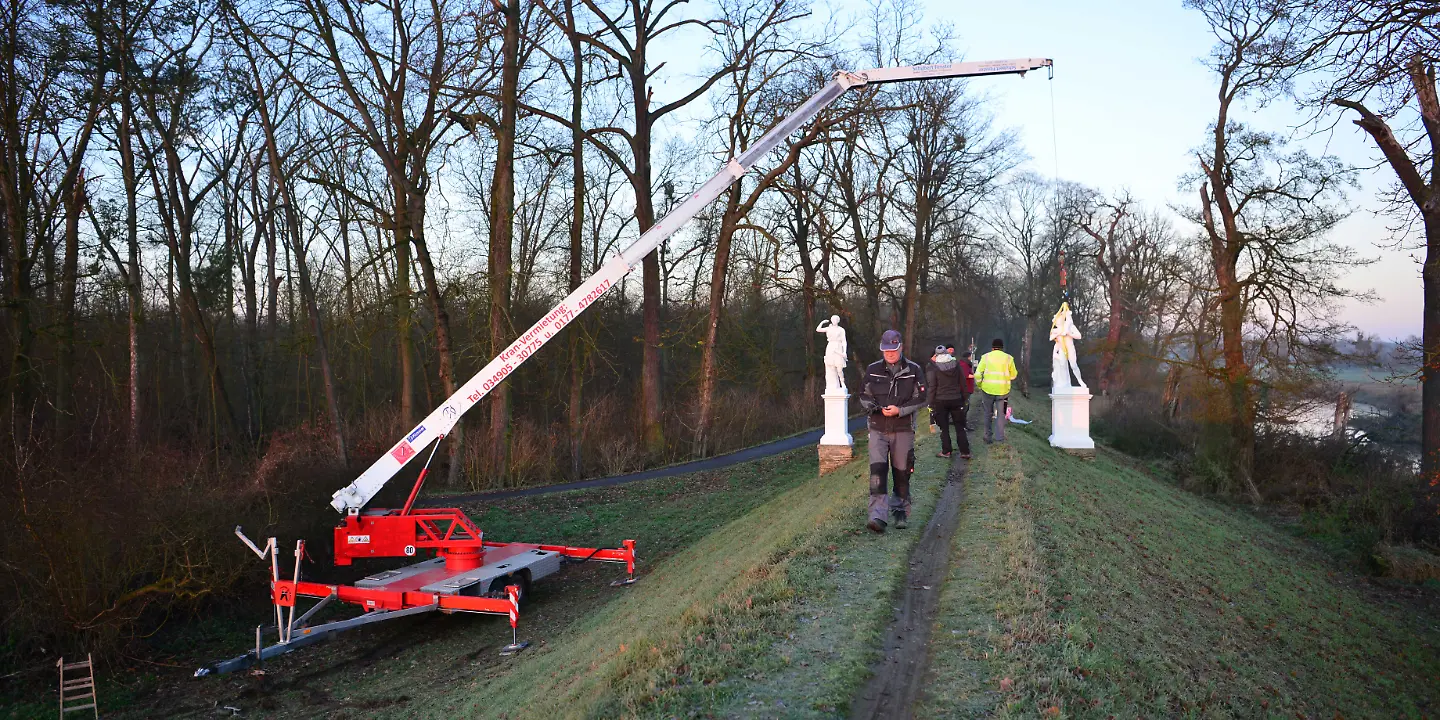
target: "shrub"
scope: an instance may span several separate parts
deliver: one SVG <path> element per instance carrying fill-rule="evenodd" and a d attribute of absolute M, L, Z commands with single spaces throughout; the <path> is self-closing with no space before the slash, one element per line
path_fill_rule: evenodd
<path fill-rule="evenodd" d="M 1331 549 L 1377 571 L 1375 548 L 1383 544 L 1417 544 L 1440 548 L 1440 521 L 1425 498 L 1422 486 L 1406 454 L 1364 439 L 1313 438 L 1276 426 L 1261 428 L 1256 439 L 1254 478 L 1264 503 L 1300 517 L 1304 532 Z M 1138 457 L 1173 461 L 1177 480 L 1188 489 L 1205 494 L 1248 499 L 1248 490 L 1239 486 L 1229 469 L 1231 448 L 1228 427 L 1219 422 L 1164 418 L 1157 410 L 1161 403 L 1141 392 L 1108 405 L 1096 417 L 1095 434 L 1117 450 Z"/>
<path fill-rule="evenodd" d="M 230 598 L 259 596 L 237 591 L 239 584 L 267 582 L 265 569 L 233 535 L 233 527 L 242 523 L 252 537 L 275 535 L 315 535 L 316 528 L 301 529 L 295 522 L 328 523 L 330 518 L 293 513 L 288 527 L 280 525 L 279 507 L 320 504 L 341 470 L 323 464 L 329 448 L 324 432 L 305 427 L 275 437 L 266 456 L 252 462 L 219 462 L 203 449 L 155 445 L 132 457 L 121 446 L 67 447 L 42 436 L 13 438 L 0 458 L 0 473 L 10 478 L 0 488 L 0 553 L 5 565 L 0 584 L 5 600 L 3 665 L 43 661 L 33 654 L 93 652 L 102 657 L 123 649 L 128 642 L 155 633 L 168 619 L 182 618 Z"/>
<path fill-rule="evenodd" d="M 1096 418 L 1095 434 L 1113 448 L 1128 455 L 1145 458 L 1177 459 L 1188 455 L 1194 451 L 1194 428 L 1165 419 L 1163 415 L 1154 411 L 1159 405 L 1159 398 L 1145 393 L 1128 396 L 1121 401 L 1111 401 Z"/>

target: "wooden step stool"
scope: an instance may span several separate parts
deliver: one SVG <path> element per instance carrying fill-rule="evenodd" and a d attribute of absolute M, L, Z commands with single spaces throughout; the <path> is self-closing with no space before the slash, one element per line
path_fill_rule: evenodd
<path fill-rule="evenodd" d="M 98 720 L 98 703 L 96 695 L 92 659 L 89 653 L 85 661 L 66 664 L 62 656 L 57 663 L 60 676 L 60 716 L 63 720 L 65 713 L 91 709 Z"/>

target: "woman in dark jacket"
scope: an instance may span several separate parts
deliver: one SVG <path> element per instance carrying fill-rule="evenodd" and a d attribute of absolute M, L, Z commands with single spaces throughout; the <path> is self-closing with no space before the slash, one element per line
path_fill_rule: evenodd
<path fill-rule="evenodd" d="M 971 455 L 966 429 L 965 409 L 973 383 L 972 370 L 967 362 L 957 358 L 944 346 L 937 346 L 931 363 L 927 364 L 926 375 L 927 403 L 931 411 L 932 422 L 938 426 L 943 450 L 936 457 L 949 458 L 953 451 L 948 427 L 953 423 L 956 427 L 956 442 L 962 458 L 969 459 Z"/>

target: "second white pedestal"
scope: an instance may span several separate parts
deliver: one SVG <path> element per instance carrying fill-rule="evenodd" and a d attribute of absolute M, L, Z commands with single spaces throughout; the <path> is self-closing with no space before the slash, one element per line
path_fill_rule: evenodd
<path fill-rule="evenodd" d="M 850 394 L 843 390 L 836 392 L 826 392 L 822 394 L 825 409 L 824 414 L 824 432 L 819 442 L 820 445 L 834 445 L 853 446 L 853 439 L 848 430 L 848 401 Z"/>
<path fill-rule="evenodd" d="M 1053 389 L 1050 395 L 1052 406 L 1052 433 L 1049 438 L 1050 445 L 1080 456 L 1093 456 L 1095 445 L 1089 434 L 1089 401 L 1092 397 L 1087 388 L 1081 387 Z"/>

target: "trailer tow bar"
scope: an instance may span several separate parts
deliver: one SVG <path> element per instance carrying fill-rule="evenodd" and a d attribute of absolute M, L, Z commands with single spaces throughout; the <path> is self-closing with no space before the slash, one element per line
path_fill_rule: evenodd
<path fill-rule="evenodd" d="M 440 607 L 438 601 L 429 605 L 418 606 L 396 610 L 368 612 L 354 618 L 319 625 L 312 628 L 297 628 L 299 636 L 271 646 L 253 650 L 241 656 L 207 665 L 196 670 L 193 676 L 198 678 L 214 674 L 223 674 L 247 669 L 265 660 L 320 642 L 341 632 L 365 625 L 435 611 Z M 312 611 L 325 604 L 326 600 L 322 600 Z"/>

